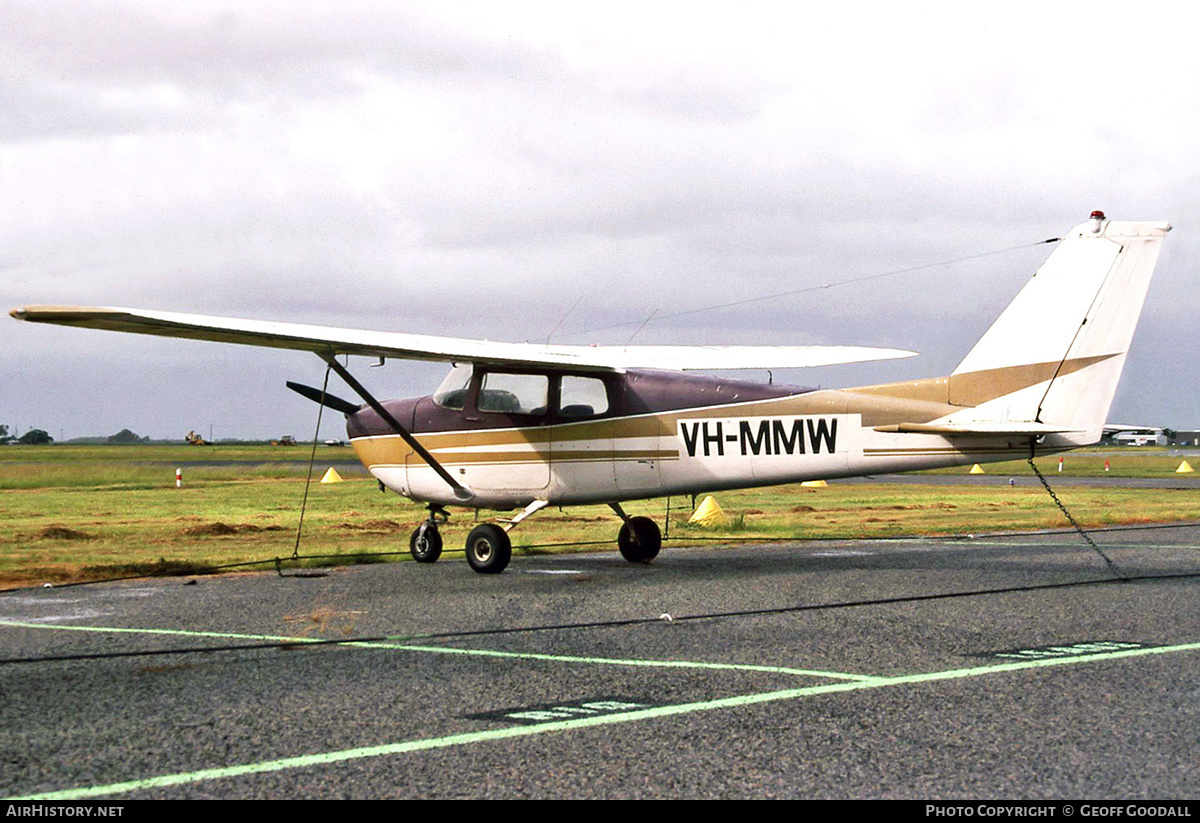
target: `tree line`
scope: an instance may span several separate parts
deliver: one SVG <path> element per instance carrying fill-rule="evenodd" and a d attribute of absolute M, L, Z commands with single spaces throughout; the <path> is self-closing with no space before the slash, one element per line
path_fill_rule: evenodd
<path fill-rule="evenodd" d="M 0 444 L 18 443 L 28 445 L 39 445 L 53 443 L 55 439 L 44 430 L 32 427 L 19 437 L 14 437 L 9 434 L 9 426 L 0 423 Z M 107 442 L 111 444 L 132 444 L 149 442 L 149 436 L 140 436 L 126 428 L 115 434 L 107 437 Z"/>

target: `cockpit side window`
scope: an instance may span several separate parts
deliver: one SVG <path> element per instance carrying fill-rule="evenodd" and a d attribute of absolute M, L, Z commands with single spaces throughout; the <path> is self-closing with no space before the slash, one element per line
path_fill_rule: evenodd
<path fill-rule="evenodd" d="M 439 387 L 432 397 L 434 403 L 443 408 L 454 410 L 462 410 L 465 406 L 473 370 L 471 364 L 455 364 L 443 380 Z"/>
<path fill-rule="evenodd" d="M 605 385 L 602 380 L 595 377 L 563 376 L 561 380 L 561 388 L 559 408 L 560 415 L 565 418 L 583 418 L 601 415 L 608 411 L 609 405 Z"/>
<path fill-rule="evenodd" d="M 539 415 L 546 414 L 549 394 L 549 376 L 542 374 L 525 374 L 498 372 L 487 372 L 483 378 L 477 403 L 478 410 L 482 412 L 497 412 L 510 414 Z"/>

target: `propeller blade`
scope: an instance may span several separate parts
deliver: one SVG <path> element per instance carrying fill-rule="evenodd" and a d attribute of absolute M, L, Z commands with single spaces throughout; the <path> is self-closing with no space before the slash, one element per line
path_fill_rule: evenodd
<path fill-rule="evenodd" d="M 286 382 L 287 387 L 308 399 L 348 415 L 359 411 L 361 404 L 357 404 L 318 389 L 290 381 Z"/>

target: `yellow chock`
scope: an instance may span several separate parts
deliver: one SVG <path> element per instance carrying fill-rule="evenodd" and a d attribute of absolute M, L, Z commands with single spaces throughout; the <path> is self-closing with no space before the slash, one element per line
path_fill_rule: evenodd
<path fill-rule="evenodd" d="M 1176 473 L 1190 473 L 1194 472 L 1193 467 L 1189 464 L 1187 460 L 1182 460 L 1178 468 L 1176 469 Z"/>
<path fill-rule="evenodd" d="M 710 494 L 701 503 L 689 519 L 688 523 L 709 527 L 728 525 L 728 518 L 714 498 Z"/>
<path fill-rule="evenodd" d="M 323 484 L 343 482 L 343 479 L 334 467 L 330 467 L 319 482 Z"/>
<path fill-rule="evenodd" d="M 817 488 L 828 487 L 827 481 L 823 480 L 817 480 L 803 481 L 800 485 L 802 487 Z"/>
<path fill-rule="evenodd" d="M 979 463 L 975 463 L 968 473 L 974 475 L 985 474 L 985 472 Z"/>

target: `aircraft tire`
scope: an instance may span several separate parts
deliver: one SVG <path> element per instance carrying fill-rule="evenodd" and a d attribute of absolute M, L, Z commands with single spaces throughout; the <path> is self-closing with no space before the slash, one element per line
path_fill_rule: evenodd
<path fill-rule="evenodd" d="M 486 523 L 475 527 L 469 534 L 466 544 L 466 558 L 473 570 L 483 574 L 498 574 L 506 568 L 511 558 L 511 544 L 508 534 L 501 528 L 493 524 Z"/>
<path fill-rule="evenodd" d="M 443 543 L 440 533 L 435 527 L 426 527 L 424 524 L 412 533 L 409 546 L 412 557 L 417 563 L 433 563 L 437 561 L 442 553 Z"/>
<path fill-rule="evenodd" d="M 662 542 L 661 533 L 656 523 L 650 518 L 638 516 L 631 518 L 623 524 L 618 536 L 618 546 L 621 554 L 627 561 L 637 563 L 649 563 L 658 555 Z"/>

